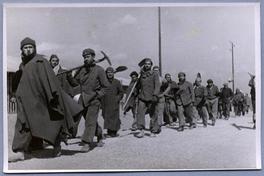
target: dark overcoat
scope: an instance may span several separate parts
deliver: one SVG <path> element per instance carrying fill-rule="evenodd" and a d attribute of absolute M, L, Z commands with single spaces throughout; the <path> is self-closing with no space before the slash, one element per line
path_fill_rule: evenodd
<path fill-rule="evenodd" d="M 115 79 L 111 80 L 113 81 L 109 81 L 108 87 L 106 90 L 106 92 L 102 99 L 102 112 L 104 119 L 104 128 L 107 129 L 116 131 L 120 129 L 120 126 L 121 122 L 119 116 L 120 118 L 120 101 L 123 97 L 123 91 L 122 86 L 119 80 Z"/>
<path fill-rule="evenodd" d="M 40 55 L 36 55 L 35 57 L 24 66 L 20 80 L 17 88 L 16 95 L 17 98 L 20 103 L 18 103 L 20 111 L 17 117 L 17 127 L 20 128 L 15 130 L 21 130 L 24 128 L 29 129 L 32 135 L 33 136 L 41 138 L 53 144 L 54 144 L 57 137 L 61 130 L 62 129 L 69 131 L 73 128 L 74 121 L 73 116 L 78 115 L 82 111 L 81 107 L 64 92 L 59 84 L 59 82 L 48 61 Z"/>

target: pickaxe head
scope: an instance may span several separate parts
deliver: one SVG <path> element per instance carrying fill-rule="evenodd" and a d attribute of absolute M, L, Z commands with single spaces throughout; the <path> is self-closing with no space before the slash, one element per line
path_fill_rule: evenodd
<path fill-rule="evenodd" d="M 111 65 L 112 65 L 110 60 L 108 56 L 102 51 L 100 52 L 102 53 L 104 57 L 101 59 L 106 60 L 107 60 L 107 61 L 111 67 Z"/>

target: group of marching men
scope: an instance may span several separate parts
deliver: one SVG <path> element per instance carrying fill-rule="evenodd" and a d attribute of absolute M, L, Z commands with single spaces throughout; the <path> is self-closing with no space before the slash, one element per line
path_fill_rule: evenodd
<path fill-rule="evenodd" d="M 130 74 L 131 82 L 128 88 L 127 93 L 128 97 L 124 106 L 124 114 L 131 110 L 134 118 L 131 130 L 141 130 L 137 137 L 144 137 L 145 117 L 146 111 L 150 116 L 150 125 L 151 137 L 154 137 L 161 132 L 161 126 L 165 125 L 169 127 L 176 127 L 178 122 L 179 125 L 177 129 L 179 132 L 184 131 L 185 123 L 189 123 L 190 129 L 196 128 L 197 120 L 202 119 L 203 126 L 207 128 L 208 122 L 208 118 L 212 120 L 211 126 L 215 126 L 216 119 L 223 119 L 228 120 L 230 117 L 230 113 L 233 104 L 235 116 L 244 116 L 248 112 L 252 101 L 254 129 L 255 129 L 255 76 L 252 75 L 248 85 L 251 87 L 251 101 L 248 94 L 243 94 L 238 88 L 234 94 L 231 88 L 228 87 L 228 83 L 224 83 L 222 88 L 219 91 L 218 87 L 214 84 L 212 79 L 208 79 L 206 87 L 202 85 L 202 81 L 200 73 L 197 74 L 197 78 L 193 84 L 187 81 L 185 73 L 182 72 L 178 73 L 178 83 L 172 81 L 170 73 L 165 74 L 165 78 L 159 80 L 159 67 L 157 66 L 152 67 L 152 62 L 150 58 L 146 58 L 138 65 L 142 68 L 139 75 L 135 71 Z"/>
<path fill-rule="evenodd" d="M 25 154 L 36 150 L 43 149 L 43 142 L 49 143 L 54 148 L 53 153 L 54 157 L 61 155 L 61 142 L 67 143 L 67 138 L 72 137 L 76 137 L 79 123 L 83 116 L 85 120 L 85 128 L 81 137 L 80 146 L 80 152 L 87 152 L 96 146 L 103 147 L 105 137 L 117 137 L 121 122 L 120 117 L 120 102 L 122 102 L 124 91 L 121 82 L 113 77 L 118 70 L 108 66 L 105 71 L 101 66 L 96 64 L 95 57 L 95 50 L 88 48 L 83 50 L 82 54 L 84 61 L 84 65 L 73 71 L 66 71 L 59 63 L 59 57 L 53 53 L 48 60 L 41 55 L 37 54 L 37 48 L 34 40 L 27 37 L 21 41 L 21 57 L 22 61 L 18 70 L 15 74 L 12 87 L 13 93 L 11 100 L 16 102 L 18 106 L 17 118 L 14 137 L 12 145 L 12 150 L 16 153 L 16 157 L 8 159 L 11 162 L 25 159 Z M 184 131 L 186 122 L 191 129 L 196 127 L 198 117 L 202 119 L 204 127 L 207 127 L 207 122 L 208 118 L 212 120 L 213 127 L 220 112 L 227 119 L 230 117 L 231 99 L 238 112 L 243 111 L 245 97 L 238 89 L 235 96 L 226 83 L 220 91 L 210 78 L 207 82 L 209 84 L 205 87 L 201 85 L 202 81 L 200 73 L 193 84 L 185 80 L 186 75 L 182 71 L 178 75 L 178 83 L 172 81 L 170 74 L 166 74 L 164 79 L 159 78 L 159 68 L 153 65 L 151 58 L 145 58 L 139 63 L 140 73 L 133 71 L 130 75 L 131 81 L 126 92 L 125 101 L 123 105 L 124 115 L 131 110 L 134 118 L 131 130 L 136 131 L 135 136 L 141 138 L 145 136 L 145 118 L 148 113 L 150 117 L 150 122 L 149 126 L 150 136 L 154 137 L 161 132 L 161 126 L 165 124 L 174 127 L 179 123 L 177 131 Z M 255 84 L 254 80 L 255 76 L 252 76 L 249 85 L 251 88 L 251 97 L 253 109 L 253 119 L 255 127 Z M 98 123 L 99 109 L 102 109 L 102 115 L 104 119 L 104 128 L 108 130 L 105 136 L 102 129 Z M 96 136 L 97 141 L 93 142 Z"/>

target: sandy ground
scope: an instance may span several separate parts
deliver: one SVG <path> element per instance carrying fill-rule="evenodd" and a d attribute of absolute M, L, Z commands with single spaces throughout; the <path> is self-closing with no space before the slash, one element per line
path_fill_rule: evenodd
<path fill-rule="evenodd" d="M 8 164 L 9 170 L 77 170 L 88 170 L 105 169 L 109 170 L 116 169 L 213 169 L 252 168 L 256 168 L 256 130 L 252 130 L 252 114 L 250 113 L 243 117 L 231 117 L 228 121 L 219 119 L 214 127 L 210 125 L 205 129 L 199 121 L 197 128 L 191 130 L 186 127 L 185 132 L 177 132 L 175 128 L 162 127 L 162 132 L 157 137 L 153 138 L 149 137 L 149 132 L 146 131 L 145 137 L 140 139 L 135 137 L 133 133 L 129 130 L 132 120 L 131 114 L 128 114 L 125 118 L 121 117 L 122 123 L 122 128 L 119 132 L 120 136 L 116 138 L 106 138 L 104 147 L 97 147 L 87 153 L 79 153 L 81 146 L 79 146 L 80 138 L 71 139 L 68 146 L 62 144 L 63 151 L 61 157 L 55 158 L 51 157 L 52 148 L 49 145 L 45 150 L 34 152 L 29 159 L 26 160 Z M 16 115 L 8 115 L 8 121 L 9 125 L 8 129 L 9 135 L 8 143 L 10 156 L 14 155 L 11 150 L 11 146 L 14 130 Z M 78 135 L 80 136 L 84 128 L 84 121 L 82 120 L 79 128 Z M 100 117 L 98 122 L 102 125 L 104 120 Z M 145 120 L 149 121 L 148 116 Z"/>

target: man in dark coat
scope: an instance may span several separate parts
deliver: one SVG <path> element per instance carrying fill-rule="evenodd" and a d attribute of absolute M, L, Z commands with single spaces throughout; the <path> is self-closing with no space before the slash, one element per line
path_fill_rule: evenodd
<path fill-rule="evenodd" d="M 117 132 L 120 128 L 121 121 L 120 118 L 120 101 L 122 100 L 123 96 L 123 92 L 124 92 L 121 84 L 120 81 L 114 78 L 114 70 L 111 66 L 106 69 L 106 74 L 108 81 L 109 85 L 107 89 L 106 90 L 105 94 L 102 99 L 102 113 L 104 120 L 104 128 L 107 129 L 107 136 L 112 137 L 116 137 L 118 136 Z"/>
<path fill-rule="evenodd" d="M 50 64 L 53 69 L 54 72 L 60 82 L 60 84 L 63 89 L 66 93 L 72 97 L 74 97 L 74 94 L 73 87 L 75 87 L 79 85 L 74 81 L 71 73 L 58 74 L 67 71 L 66 69 L 62 68 L 62 67 L 59 62 L 61 62 L 60 61 L 57 55 L 53 54 L 50 57 Z"/>
<path fill-rule="evenodd" d="M 207 127 L 208 113 L 206 107 L 206 103 L 207 91 L 205 87 L 201 85 L 202 80 L 200 79 L 202 78 L 196 78 L 195 82 L 194 86 L 195 85 L 194 91 L 195 97 L 194 107 L 197 109 L 199 115 L 202 119 L 203 125 L 205 127 Z"/>
<path fill-rule="evenodd" d="M 165 78 L 162 82 L 161 88 L 161 92 L 163 93 L 165 98 L 164 111 L 164 120 L 165 124 L 167 124 L 171 126 L 175 126 L 176 125 L 177 115 L 175 101 L 174 97 L 173 92 L 171 89 L 171 86 L 176 85 L 176 82 L 174 81 L 172 81 L 171 76 L 168 72 L 166 75 L 165 73 Z"/>
<path fill-rule="evenodd" d="M 193 86 L 191 82 L 186 81 L 185 77 L 186 77 L 185 73 L 181 72 L 178 74 L 179 83 L 175 86 L 177 87 L 173 87 L 174 91 L 175 99 L 177 108 L 177 112 L 179 120 L 179 127 L 178 131 L 184 131 L 185 122 L 186 122 L 185 117 L 185 115 L 190 125 L 188 126 L 191 128 L 196 128 L 196 119 L 194 115 L 193 104 L 195 102 L 195 98 Z"/>
<path fill-rule="evenodd" d="M 36 54 L 36 46 L 35 41 L 29 38 L 26 38 L 21 41 L 22 61 L 20 65 L 20 70 L 19 79 L 17 79 L 17 83 L 16 98 L 18 107 L 17 120 L 15 127 L 15 133 L 12 146 L 12 150 L 20 155 L 20 157 L 11 159 L 10 161 L 24 159 L 24 152 L 28 151 L 28 148 L 33 137 L 36 137 L 42 140 L 43 139 L 54 146 L 54 156 L 59 156 L 61 148 L 60 144 L 62 137 L 70 133 L 73 127 L 73 116 L 80 113 L 81 109 L 78 111 L 71 107 L 72 106 L 78 107 L 78 104 L 73 101 L 62 89 L 58 83 L 58 81 L 48 61 L 40 55 Z"/>
<path fill-rule="evenodd" d="M 136 137 L 140 138 L 144 137 L 145 121 L 145 114 L 148 112 L 150 116 L 151 120 L 150 121 L 150 125 L 151 137 L 155 137 L 160 131 L 160 127 L 158 123 L 158 96 L 160 88 L 159 75 L 151 69 L 151 68 L 153 64 L 150 58 L 144 58 L 139 64 L 139 66 L 143 66 L 139 80 L 138 89 L 139 92 L 138 97 L 139 100 L 137 118 L 137 127 L 140 131 L 140 133 Z"/>
<path fill-rule="evenodd" d="M 220 95 L 222 102 L 223 114 L 226 120 L 228 120 L 230 116 L 230 112 L 231 100 L 233 97 L 233 90 L 232 92 L 231 88 L 228 87 L 228 83 L 224 83 L 224 87 L 221 90 Z"/>
<path fill-rule="evenodd" d="M 84 107 L 85 127 L 84 132 L 82 136 L 82 140 L 83 146 L 81 150 L 82 152 L 86 152 L 90 151 L 93 141 L 95 134 L 97 137 L 97 146 L 103 146 L 102 138 L 103 140 L 103 134 L 102 130 L 97 121 L 98 119 L 99 110 L 101 105 L 101 100 L 105 93 L 108 86 L 108 82 L 105 73 L 104 69 L 102 67 L 95 64 L 95 53 L 93 49 L 88 48 L 83 51 L 82 55 L 84 59 L 84 64 L 85 66 L 78 70 L 75 76 L 76 81 L 80 84 L 81 95 L 78 102 Z"/>
<path fill-rule="evenodd" d="M 138 103 L 137 92 L 138 94 L 136 87 L 134 89 L 129 99 L 129 101 L 128 98 L 129 94 L 131 93 L 132 89 L 135 85 L 137 83 L 138 77 L 138 73 L 135 71 L 134 71 L 130 73 L 131 81 L 128 87 L 126 92 L 126 96 L 125 100 L 128 101 L 127 104 L 126 105 L 124 108 L 124 116 L 130 110 L 132 111 L 133 119 L 133 121 L 131 129 L 132 131 L 136 131 L 137 129 L 136 115 L 137 111 Z"/>
<path fill-rule="evenodd" d="M 218 109 L 218 104 L 219 90 L 217 86 L 213 84 L 213 80 L 212 79 L 208 79 L 207 83 L 208 85 L 206 86 L 207 94 L 206 100 L 207 108 L 208 113 L 210 118 L 212 121 L 212 126 L 214 126 L 216 121 Z"/>
<path fill-rule="evenodd" d="M 251 87 L 250 94 L 251 94 L 251 98 L 253 111 L 253 121 L 254 125 L 253 127 L 255 130 L 256 126 L 256 120 L 255 116 L 256 110 L 256 97 L 255 82 L 255 77 L 256 76 L 252 75 L 248 85 Z"/>

